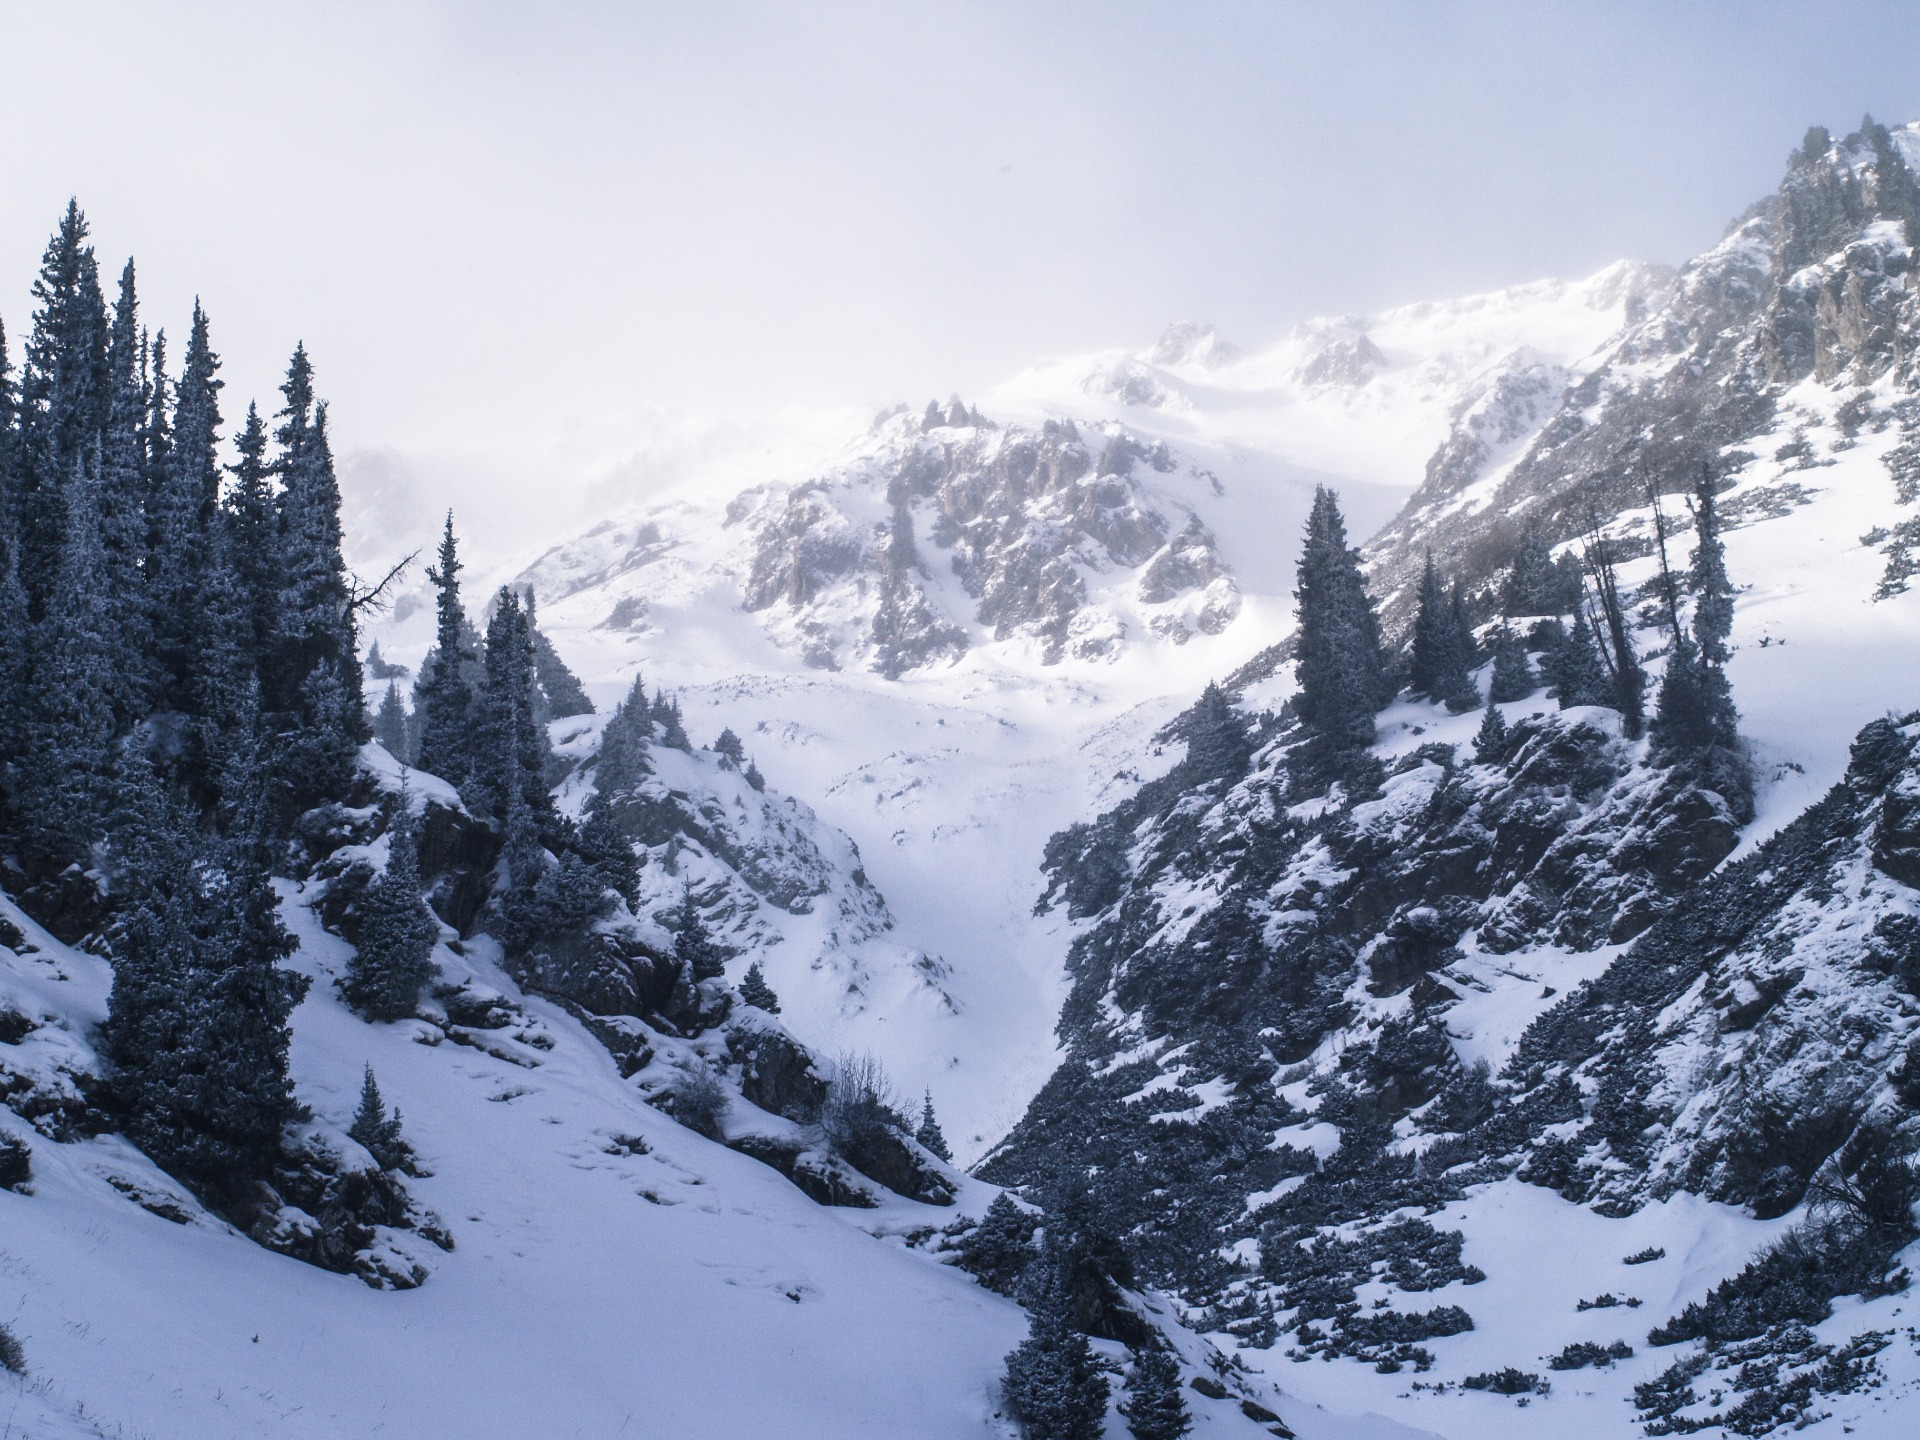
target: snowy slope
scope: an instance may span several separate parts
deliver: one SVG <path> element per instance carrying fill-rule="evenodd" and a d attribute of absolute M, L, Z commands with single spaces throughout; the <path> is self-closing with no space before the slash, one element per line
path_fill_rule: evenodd
<path fill-rule="evenodd" d="M 1064 939 L 1031 919 L 1044 838 L 1169 764 L 1149 738 L 1211 678 L 1227 675 L 1290 629 L 1293 554 L 1315 483 L 1339 486 L 1356 539 L 1391 517 L 1455 422 L 1508 376 L 1551 374 L 1555 398 L 1621 323 L 1654 271 L 1623 264 L 1581 283 L 1546 282 L 1482 296 L 1306 325 L 1274 346 L 1242 356 L 1196 327 L 1177 327 L 1151 351 L 1052 361 L 1010 381 L 969 411 L 1000 429 L 934 428 L 913 412 L 885 417 L 820 472 L 682 489 L 642 503 L 543 557 L 518 578 L 539 593 L 541 622 L 605 710 L 638 674 L 680 696 L 697 744 L 732 726 L 775 786 L 802 797 L 857 842 L 864 866 L 896 920 L 889 951 L 812 971 L 792 946 L 766 960 L 808 1040 L 826 1049 L 873 1047 L 909 1092 L 930 1087 L 962 1160 L 979 1154 L 1010 1126 L 1057 1059 L 1052 1030 L 1064 992 Z M 1135 509 L 1164 517 L 1162 549 L 1132 563 L 1096 536 L 1069 554 L 1114 645 L 1052 660 L 1029 629 L 996 640 L 938 537 L 952 487 L 908 500 L 921 570 L 914 582 L 941 623 L 965 634 L 965 646 L 886 678 L 856 642 L 886 588 L 884 525 L 912 456 L 986 446 L 985 474 L 1013 431 L 1038 432 L 1049 419 L 1075 421 L 1096 469 L 1113 434 L 1166 453 L 1130 464 Z M 1142 605 L 1140 580 L 1197 519 L 1238 601 L 1217 634 L 1191 621 L 1205 584 L 1166 604 Z M 747 609 L 767 524 L 789 525 L 798 496 L 810 509 L 783 559 L 818 541 L 840 567 L 806 602 Z M 387 656 L 415 663 L 430 639 L 430 610 L 416 597 L 378 633 Z M 808 663 L 808 647 L 825 634 L 835 670 Z M 1152 622 L 1175 611 L 1188 617 L 1177 632 L 1156 632 Z"/>

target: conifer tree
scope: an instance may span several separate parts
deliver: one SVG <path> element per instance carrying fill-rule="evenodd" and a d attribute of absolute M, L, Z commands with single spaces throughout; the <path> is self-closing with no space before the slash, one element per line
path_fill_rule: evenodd
<path fill-rule="evenodd" d="M 1358 553 L 1349 547 L 1335 495 L 1323 487 L 1317 490 L 1307 529 L 1296 589 L 1298 616 L 1296 663 L 1299 691 L 1294 703 L 1298 714 L 1335 752 L 1370 745 L 1375 735 L 1373 716 L 1388 697 L 1377 619 L 1360 573 Z"/>
<path fill-rule="evenodd" d="M 780 1005 L 776 994 L 765 979 L 759 961 L 755 960 L 750 965 L 739 987 L 739 993 L 743 1003 L 773 1014 L 780 1014 Z"/>
<path fill-rule="evenodd" d="M 65 534 L 59 566 L 27 659 L 31 669 L 24 713 L 25 756 L 20 766 L 16 798 L 28 851 L 38 859 L 60 865 L 84 858 L 104 811 L 115 730 L 113 666 L 119 660 L 102 597 L 103 558 L 93 482 L 77 460 L 65 493 Z"/>
<path fill-rule="evenodd" d="M 193 664 L 206 624 L 205 594 L 211 560 L 211 529 L 219 492 L 219 393 L 224 383 L 216 376 L 221 363 L 211 346 L 208 318 L 197 302 L 173 411 L 172 443 L 149 508 L 151 546 L 146 567 L 158 704 L 181 713 L 195 714 Z"/>
<path fill-rule="evenodd" d="M 715 753 L 732 761 L 737 765 L 744 763 L 746 758 L 744 746 L 738 736 L 730 728 L 724 728 L 712 747 Z"/>
<path fill-rule="evenodd" d="M 473 768 L 474 697 L 466 673 L 471 660 L 466 641 L 467 622 L 457 579 L 462 568 L 449 510 L 436 564 L 426 572 L 436 591 L 436 646 L 423 667 L 414 702 L 419 733 L 418 760 L 419 767 L 457 786 L 466 785 Z"/>
<path fill-rule="evenodd" d="M 1505 759 L 1509 741 L 1509 730 L 1499 706 L 1492 698 L 1488 700 L 1482 723 L 1475 737 L 1475 758 L 1481 764 L 1496 764 Z"/>
<path fill-rule="evenodd" d="M 1126 1399 L 1120 1409 L 1127 1419 L 1129 1432 L 1137 1440 L 1178 1440 L 1191 1432 L 1191 1419 L 1181 1393 L 1179 1367 L 1169 1348 L 1155 1336 L 1155 1340 L 1136 1349 L 1127 1379 Z"/>
<path fill-rule="evenodd" d="M 690 753 L 692 749 L 692 744 L 685 728 L 681 708 L 676 698 L 670 698 L 662 691 L 656 693 L 653 703 L 652 718 L 661 728 L 661 743 L 669 747 Z"/>
<path fill-rule="evenodd" d="M 112 668 L 112 697 L 118 728 L 129 727 L 151 711 L 151 635 L 145 569 L 148 535 L 147 497 L 148 477 L 143 435 L 147 403 L 141 371 L 142 348 L 133 262 L 129 259 L 122 274 L 119 297 L 114 308 L 107 355 L 107 403 L 101 444 L 97 506 L 101 543 L 101 598 L 104 621 L 116 652 Z"/>
<path fill-rule="evenodd" d="M 1033 1241 L 1038 1222 L 1034 1215 L 1020 1208 L 1005 1191 L 997 1194 L 979 1223 L 961 1234 L 952 1246 L 956 1264 L 991 1290 L 1011 1298 L 1019 1288 L 1023 1277 L 1037 1257 Z"/>
<path fill-rule="evenodd" d="M 249 644 L 255 657 L 267 655 L 275 641 L 279 620 L 281 561 L 276 502 L 272 487 L 272 470 L 267 457 L 269 437 L 256 405 L 250 403 L 242 430 L 234 442 L 239 458 L 228 470 L 232 478 L 226 497 L 224 517 L 230 561 L 246 603 Z"/>
<path fill-rule="evenodd" d="M 550 752 L 546 731 L 535 716 L 535 676 L 530 639 L 518 597 L 504 586 L 497 595 L 487 631 L 484 680 L 479 719 L 473 738 L 473 764 L 468 792 L 470 802 L 504 822 L 511 797 L 517 795 L 544 829 L 554 815 L 545 775 Z"/>
<path fill-rule="evenodd" d="M 33 622 L 41 620 L 65 549 L 66 491 L 76 467 L 92 459 L 105 421 L 108 325 L 95 255 L 84 216 L 72 200 L 50 241 L 32 291 L 37 306 L 26 345 L 20 395 L 22 455 L 18 477 L 19 574 Z"/>
<path fill-rule="evenodd" d="M 1560 576 L 1548 546 L 1533 526 L 1529 525 L 1525 530 L 1502 593 L 1502 613 L 1510 618 L 1558 615 L 1564 611 Z"/>
<path fill-rule="evenodd" d="M 1595 644 L 1592 630 L 1588 623 L 1584 605 L 1575 608 L 1575 623 L 1564 642 L 1548 660 L 1551 681 L 1554 685 L 1561 710 L 1583 705 L 1604 705 L 1610 703 L 1612 692 L 1608 678 Z"/>
<path fill-rule="evenodd" d="M 1624 604 L 1618 592 L 1617 577 L 1610 544 L 1596 530 L 1587 548 L 1586 558 L 1600 604 L 1603 641 L 1600 652 L 1611 686 L 1611 703 L 1621 714 L 1626 737 L 1637 740 L 1645 728 L 1644 704 L 1645 676 L 1636 654 Z"/>
<path fill-rule="evenodd" d="M 409 748 L 410 729 L 408 713 L 398 691 L 397 682 L 389 678 L 386 691 L 373 723 L 374 737 L 392 756 L 404 763 L 410 761 Z"/>
<path fill-rule="evenodd" d="M 594 708 L 579 680 L 565 664 L 547 636 L 540 630 L 536 622 L 534 593 L 530 587 L 525 595 L 525 615 L 539 692 L 543 698 L 546 718 L 557 719 L 594 714 Z"/>
<path fill-rule="evenodd" d="M 615 892 L 631 907 L 638 904 L 640 865 L 631 840 L 620 824 L 614 805 L 605 792 L 596 790 L 585 806 L 585 822 L 579 829 L 575 844 L 576 853 L 596 873 L 602 886 Z"/>
<path fill-rule="evenodd" d="M 694 983 L 720 977 L 724 972 L 724 954 L 714 941 L 694 900 L 691 885 L 684 885 L 681 900 L 673 913 L 674 955 L 683 976 Z"/>
<path fill-rule="evenodd" d="M 1533 694 L 1539 684 L 1528 659 L 1524 643 L 1504 622 L 1494 634 L 1494 663 L 1489 685 L 1489 700 L 1502 703 L 1523 700 Z"/>
<path fill-rule="evenodd" d="M 765 788 L 765 779 L 754 761 L 749 760 L 743 773 L 743 777 L 751 788 L 757 792 L 762 792 Z"/>
<path fill-rule="evenodd" d="M 420 991 L 437 971 L 432 958 L 440 927 L 422 897 L 415 823 L 409 794 L 403 786 L 388 828 L 389 852 L 384 872 L 366 887 L 362 901 L 361 938 L 348 967 L 343 988 L 349 1002 L 366 1018 L 384 1021 L 398 1020 L 413 1015 Z"/>
<path fill-rule="evenodd" d="M 411 1170 L 415 1153 L 402 1134 L 402 1116 L 397 1107 L 389 1114 L 370 1064 L 364 1067 L 362 1092 L 354 1119 L 348 1131 L 349 1137 L 362 1146 L 383 1170 Z"/>
<path fill-rule="evenodd" d="M 1187 764 L 1197 779 L 1203 781 L 1218 778 L 1237 780 L 1246 772 L 1251 750 L 1244 723 L 1218 685 L 1210 681 L 1192 713 L 1187 732 Z"/>
<path fill-rule="evenodd" d="M 609 797 L 628 793 L 651 769 L 647 751 L 652 732 L 651 711 L 641 678 L 636 675 L 627 697 L 609 717 L 603 730 L 600 753 L 595 764 L 593 782 L 598 796 Z"/>
<path fill-rule="evenodd" d="M 943 1161 L 951 1163 L 953 1157 L 935 1114 L 929 1089 L 924 1092 L 922 1113 L 914 1137 L 923 1147 Z"/>
<path fill-rule="evenodd" d="M 1703 466 L 1695 491 L 1693 510 L 1697 540 L 1691 560 L 1689 581 L 1696 598 L 1692 629 L 1703 661 L 1710 666 L 1722 666 L 1726 663 L 1734 613 L 1733 588 L 1725 568 L 1725 547 L 1721 539 L 1711 470 Z"/>
<path fill-rule="evenodd" d="M 1109 1387 L 1105 1376 L 1095 1363 L 1085 1336 L 1073 1328 L 1068 1317 L 1068 1303 L 1059 1277 L 1049 1274 L 1029 1300 L 1030 1326 L 1028 1338 L 1007 1357 L 1003 1388 L 1009 1409 L 1019 1419 L 1029 1440 L 1100 1440 L 1104 1427 Z"/>

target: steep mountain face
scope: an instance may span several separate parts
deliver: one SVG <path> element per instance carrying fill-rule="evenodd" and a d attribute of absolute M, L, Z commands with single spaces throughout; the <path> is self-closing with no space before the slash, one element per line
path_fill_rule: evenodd
<path fill-rule="evenodd" d="M 1043 911 L 1070 948 L 1073 989 L 1060 1018 L 1066 1060 L 979 1174 L 1040 1194 L 1084 1172 L 1105 1212 L 1201 1325 L 1239 1338 L 1247 1362 L 1317 1394 L 1360 1395 L 1450 1433 L 1481 1433 L 1488 1390 L 1556 1407 L 1563 1429 L 1614 1434 L 1631 1399 L 1648 1434 L 1832 1423 L 1884 1434 L 1916 1373 L 1910 1347 L 1889 1348 L 1915 1234 L 1912 929 L 1912 732 L 1908 678 L 1910 556 L 1911 258 L 1916 130 L 1868 128 L 1841 142 L 1813 134 L 1781 188 L 1706 256 L 1637 294 L 1627 325 L 1575 374 L 1507 372 L 1461 409 L 1404 512 L 1364 550 L 1390 633 L 1405 634 L 1429 549 L 1475 594 L 1497 591 L 1529 530 L 1563 551 L 1603 537 L 1620 563 L 1635 647 L 1658 667 L 1668 641 L 1658 582 L 1659 497 L 1716 474 L 1738 596 L 1730 673 L 1760 783 L 1757 806 L 1622 736 L 1614 712 L 1507 702 L 1503 737 L 1420 701 L 1401 701 L 1379 715 L 1378 769 L 1329 786 L 1292 711 L 1284 645 L 1242 670 L 1232 734 L 1204 701 L 1158 734 L 1189 758 L 1049 843 Z M 1280 1361 L 1365 1360 L 1334 1383 Z M 1568 1278 L 1541 1285 L 1548 1254 Z"/>
<path fill-rule="evenodd" d="M 1625 326 L 1591 360 L 1576 386 L 1508 385 L 1506 394 L 1462 412 L 1403 513 L 1367 545 L 1371 572 L 1389 619 L 1405 620 L 1423 554 L 1432 548 L 1473 584 L 1497 574 L 1529 526 L 1553 543 L 1581 537 L 1596 523 L 1645 507 L 1650 493 L 1686 490 L 1704 464 L 1734 483 L 1737 514 L 1765 514 L 1803 504 L 1821 459 L 1801 433 L 1821 422 L 1796 402 L 1803 384 L 1836 394 L 1843 409 L 1838 440 L 1852 442 L 1863 426 L 1885 428 L 1888 400 L 1911 387 L 1910 359 L 1920 327 L 1910 276 L 1913 245 L 1920 236 L 1920 127 L 1869 127 L 1840 141 L 1812 130 L 1776 195 L 1753 207 L 1715 248 L 1636 294 Z M 1628 531 L 1643 550 L 1652 540 L 1645 520 Z M 1756 445 L 1758 438 L 1784 430 L 1784 443 Z"/>

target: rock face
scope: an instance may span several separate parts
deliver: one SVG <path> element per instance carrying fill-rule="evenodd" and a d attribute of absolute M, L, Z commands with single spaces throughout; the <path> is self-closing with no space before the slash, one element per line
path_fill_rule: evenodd
<path fill-rule="evenodd" d="M 1611 969 L 1540 1018 L 1512 1061 L 1517 1116 L 1569 1092 L 1590 1096 L 1570 1133 L 1556 1132 L 1557 1189 L 1616 1211 L 1684 1189 L 1777 1216 L 1799 1204 L 1814 1176 L 1864 1124 L 1920 1130 L 1901 1085 L 1920 1026 L 1920 876 L 1912 862 L 1920 766 L 1915 754 L 1918 716 L 1899 726 L 1878 720 L 1860 733 L 1847 779 L 1761 849 L 1706 881 L 1687 906 L 1662 920 Z"/>
<path fill-rule="evenodd" d="M 1031 1185 L 1079 1165 L 1109 1166 L 1124 1152 L 1144 1158 L 1149 1185 L 1130 1163 L 1114 1171 L 1115 1228 L 1144 1225 L 1143 1256 L 1163 1283 L 1206 1275 L 1218 1248 L 1258 1229 L 1245 1219 L 1245 1198 L 1313 1167 L 1312 1158 L 1287 1147 L 1285 1128 L 1301 1120 L 1273 1090 L 1274 1072 L 1335 1048 L 1369 1125 L 1392 1125 L 1459 1082 L 1463 1073 L 1440 1018 L 1478 978 L 1466 959 L 1544 945 L 1585 952 L 1631 939 L 1668 911 L 1733 850 L 1738 830 L 1726 801 L 1681 773 L 1652 764 L 1645 743 L 1623 741 L 1611 711 L 1580 709 L 1518 720 L 1501 761 L 1481 764 L 1445 745 L 1428 745 L 1401 756 L 1371 794 L 1315 791 L 1304 779 L 1297 730 L 1273 733 L 1245 776 L 1208 777 L 1186 762 L 1112 813 L 1055 837 L 1048 850 L 1049 902 L 1092 921 L 1072 946 L 1073 988 L 1060 1021 L 1070 1058 L 981 1173 L 997 1182 Z M 1223 1171 L 1201 1160 L 1225 1145 L 1233 1157 Z"/>
<path fill-rule="evenodd" d="M 1629 323 L 1578 377 L 1550 367 L 1508 374 L 1456 415 L 1453 433 L 1429 463 L 1425 481 L 1398 519 L 1365 547 L 1371 575 L 1392 632 L 1407 624 L 1428 547 L 1470 587 L 1497 577 L 1529 526 L 1553 544 L 1579 538 L 1595 511 L 1605 518 L 1645 505 L 1647 485 L 1669 494 L 1689 489 L 1704 463 L 1748 494 L 1739 503 L 1765 514 L 1796 503 L 1781 466 L 1816 465 L 1819 458 L 1751 454 L 1741 446 L 1778 423 L 1784 392 L 1806 379 L 1864 387 L 1889 374 L 1908 387 L 1920 332 L 1920 309 L 1910 280 L 1914 239 L 1920 232 L 1920 129 L 1870 126 L 1838 142 L 1817 131 L 1796 156 L 1777 193 L 1748 212 L 1719 245 L 1672 274 L 1643 269 L 1630 279 Z M 1651 525 L 1642 518 L 1627 527 L 1642 548 L 1651 544 Z"/>
<path fill-rule="evenodd" d="M 891 678 L 953 660 L 984 639 L 1030 641 L 1044 663 L 1111 657 L 1137 633 L 1176 640 L 1222 630 L 1240 611 L 1240 591 L 1192 501 L 1217 486 L 1211 473 L 1115 423 L 1078 425 L 1066 419 L 1000 427 L 957 402 L 916 416 L 900 410 L 882 418 L 852 459 L 797 484 L 763 484 L 740 493 L 726 508 L 725 525 L 739 537 L 722 565 L 745 611 L 758 615 L 771 636 L 819 669 L 861 666 Z M 544 557 L 522 578 L 555 600 L 637 569 L 673 561 L 666 517 L 587 537 Z M 644 624 L 644 600 L 627 596 L 606 623 L 617 628 Z"/>

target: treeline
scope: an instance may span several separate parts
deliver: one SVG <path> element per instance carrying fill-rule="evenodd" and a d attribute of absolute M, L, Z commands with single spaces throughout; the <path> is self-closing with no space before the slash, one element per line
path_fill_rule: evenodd
<path fill-rule="evenodd" d="M 1556 559 L 1540 535 L 1528 530 L 1501 586 L 1470 594 L 1428 555 L 1409 641 L 1400 655 L 1390 654 L 1333 491 L 1319 489 L 1310 514 L 1297 578 L 1296 694 L 1289 705 L 1310 738 L 1300 760 L 1312 780 L 1365 781 L 1378 766 L 1367 751 L 1376 738 L 1376 714 L 1403 691 L 1458 712 L 1487 706 L 1479 741 L 1480 758 L 1495 758 L 1506 732 L 1498 705 L 1527 698 L 1546 683 L 1563 709 L 1593 704 L 1615 709 L 1629 739 L 1650 733 L 1659 758 L 1689 761 L 1739 809 L 1750 802 L 1750 785 L 1737 734 L 1738 716 L 1725 670 L 1734 607 L 1711 474 L 1703 468 L 1689 498 L 1694 546 L 1687 570 L 1676 571 L 1668 555 L 1674 531 L 1657 494 L 1649 490 L 1659 568 L 1642 613 L 1634 613 L 1621 589 L 1614 546 L 1596 527 L 1583 544 Z M 1246 749 L 1237 724 L 1224 724 L 1225 699 L 1210 690 L 1196 710 L 1189 751 L 1208 773 L 1228 773 Z M 1649 722 L 1646 671 L 1634 637 L 1646 619 L 1665 631 L 1667 661 Z M 1489 660 L 1493 664 L 1484 696 L 1475 675 Z"/>
<path fill-rule="evenodd" d="M 165 1166 L 209 1184 L 259 1173 L 296 1111 L 286 1065 L 287 1024 L 301 982 L 276 967 L 291 949 L 268 877 L 287 852 L 298 815 L 345 792 L 367 732 L 355 616 L 366 601 L 341 558 L 338 481 L 309 356 L 296 346 L 271 420 L 249 405 L 223 464 L 223 383 L 208 316 L 196 303 L 176 374 L 169 369 L 167 336 L 143 323 L 130 259 L 109 306 L 84 215 L 71 203 L 47 248 L 33 290 L 35 309 L 17 371 L 0 330 L 0 823 L 11 889 L 72 939 L 88 929 L 115 964 L 106 1041 L 130 1135 Z"/>

